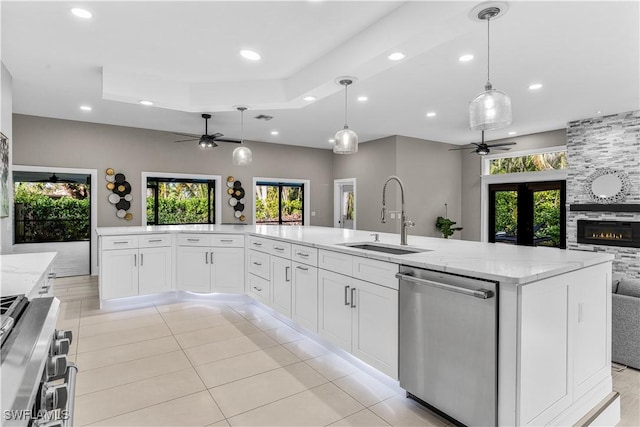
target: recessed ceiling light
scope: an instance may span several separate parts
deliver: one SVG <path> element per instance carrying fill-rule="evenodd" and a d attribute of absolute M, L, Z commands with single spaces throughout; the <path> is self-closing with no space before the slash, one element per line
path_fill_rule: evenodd
<path fill-rule="evenodd" d="M 146 106 L 150 106 L 155 104 L 151 101 L 146 100 L 142 100 L 138 102 L 141 103 L 139 104 Z"/>
<path fill-rule="evenodd" d="M 602 111 L 598 110 L 597 112 L 596 110 L 596 114 L 602 114 Z"/>
<path fill-rule="evenodd" d="M 427 112 L 426 115 L 428 117 L 434 117 L 436 116 L 436 112 Z"/>
<path fill-rule="evenodd" d="M 91 111 L 92 109 L 92 107 L 87 105 L 81 105 L 80 108 L 81 110 L 86 111 Z"/>
<path fill-rule="evenodd" d="M 317 99 L 313 96 L 306 96 L 302 99 L 305 101 L 313 101 Z"/>
<path fill-rule="evenodd" d="M 333 144 L 334 142 L 335 144 L 335 140 L 336 139 L 332 138 L 328 140 L 328 142 Z"/>
<path fill-rule="evenodd" d="M 80 8 L 72 8 L 71 10 L 72 14 L 73 14 L 77 17 L 85 19 L 89 19 L 92 18 L 92 13 L 84 9 Z"/>
<path fill-rule="evenodd" d="M 474 56 L 470 54 L 466 54 L 459 57 L 459 59 L 460 62 L 466 62 L 471 61 L 474 57 Z"/>
<path fill-rule="evenodd" d="M 394 52 L 388 56 L 388 59 L 392 61 L 397 61 L 405 58 L 406 55 L 401 52 Z"/>
<path fill-rule="evenodd" d="M 272 132 L 271 130 L 271 135 L 279 135 L 279 132 L 277 130 L 273 130 Z"/>
<path fill-rule="evenodd" d="M 508 132 L 508 135 L 515 135 L 518 133 L 515 131 L 512 131 Z"/>
<path fill-rule="evenodd" d="M 361 96 L 357 98 L 358 101 L 363 102 L 367 101 L 368 99 L 368 97 L 366 96 Z"/>
<path fill-rule="evenodd" d="M 537 90 L 541 88 L 542 88 L 542 84 L 538 83 L 534 83 L 534 84 L 529 85 L 529 89 L 532 90 Z"/>
<path fill-rule="evenodd" d="M 251 50 L 240 50 L 240 55 L 246 59 L 254 61 L 257 61 L 261 59 L 261 55 L 256 52 Z"/>

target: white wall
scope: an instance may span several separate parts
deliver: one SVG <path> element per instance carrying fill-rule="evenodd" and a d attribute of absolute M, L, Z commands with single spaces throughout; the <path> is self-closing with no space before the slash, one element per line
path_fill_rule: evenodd
<path fill-rule="evenodd" d="M 12 139 L 13 134 L 12 123 L 12 77 L 4 63 L 0 63 L 0 130 L 5 136 L 9 138 L 9 175 L 8 184 L 10 205 L 9 208 L 9 217 L 0 219 L 0 253 L 10 253 L 12 245 L 13 195 L 12 167 L 13 145 Z"/>

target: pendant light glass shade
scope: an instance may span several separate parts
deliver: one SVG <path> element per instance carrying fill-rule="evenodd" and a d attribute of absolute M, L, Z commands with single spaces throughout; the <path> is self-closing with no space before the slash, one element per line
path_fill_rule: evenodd
<path fill-rule="evenodd" d="M 335 135 L 335 144 L 333 150 L 334 153 L 339 154 L 350 154 L 357 153 L 358 149 L 358 135 L 353 130 L 349 129 L 347 122 L 347 87 L 354 82 L 350 79 L 343 79 L 338 82 L 345 87 L 345 123 L 344 128 L 338 131 Z"/>
<path fill-rule="evenodd" d="M 244 145 L 244 141 L 243 134 L 244 126 L 243 117 L 244 111 L 248 108 L 244 107 L 240 107 L 236 108 L 241 112 L 241 139 L 240 146 L 234 149 L 232 156 L 233 164 L 237 166 L 246 166 L 252 163 L 252 153 L 250 149 Z"/>
<path fill-rule="evenodd" d="M 511 98 L 503 91 L 493 89 L 488 84 L 488 89 L 484 92 L 480 93 L 469 105 L 470 121 L 470 128 L 473 130 L 486 130 L 504 128 L 512 123 Z"/>
<path fill-rule="evenodd" d="M 473 99 L 469 105 L 469 111 L 470 129 L 475 130 L 487 130 L 503 128 L 510 125 L 512 121 L 511 98 L 505 92 L 493 89 L 489 78 L 490 70 L 490 35 L 489 28 L 490 20 L 495 17 L 500 13 L 500 9 L 496 7 L 490 7 L 480 11 L 477 18 L 487 21 L 487 82 L 485 85 L 485 91 L 479 94 Z"/>

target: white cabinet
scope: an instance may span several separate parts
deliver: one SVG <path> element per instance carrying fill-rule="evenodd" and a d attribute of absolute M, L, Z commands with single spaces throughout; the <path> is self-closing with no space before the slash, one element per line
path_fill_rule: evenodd
<path fill-rule="evenodd" d="M 321 336 L 392 377 L 397 379 L 398 371 L 398 291 L 393 289 L 356 279 L 329 271 L 319 269 L 318 276 L 318 332 Z"/>
<path fill-rule="evenodd" d="M 100 299 L 109 299 L 165 292 L 172 289 L 172 265 L 171 236 L 167 234 L 141 236 L 134 235 L 128 236 L 108 236 L 102 237 L 101 245 L 100 284 Z"/>
<path fill-rule="evenodd" d="M 318 329 L 318 269 L 313 266 L 307 265 L 297 262 L 292 262 L 292 319 L 303 326 L 317 333 Z"/>
<path fill-rule="evenodd" d="M 244 239 L 242 235 L 210 235 L 186 234 L 178 237 L 177 258 L 177 265 L 178 289 L 188 291 L 204 293 L 214 292 L 235 293 L 244 293 Z"/>
<path fill-rule="evenodd" d="M 138 295 L 138 270 L 137 265 L 138 249 L 122 249 L 120 250 L 111 250 L 103 251 L 102 256 L 100 282 L 100 299 L 108 299 L 126 297 Z"/>
<path fill-rule="evenodd" d="M 270 256 L 270 268 L 271 276 L 270 280 L 271 290 L 271 306 L 281 313 L 290 318 L 291 316 L 292 293 L 291 270 L 291 260 L 275 256 Z"/>

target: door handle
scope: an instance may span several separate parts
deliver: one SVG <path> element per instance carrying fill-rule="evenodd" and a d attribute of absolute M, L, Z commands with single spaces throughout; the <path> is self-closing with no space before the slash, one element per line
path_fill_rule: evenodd
<path fill-rule="evenodd" d="M 350 286 L 346 285 L 348 286 L 345 286 L 344 298 L 344 302 L 347 307 L 348 305 L 349 307 L 350 303 L 348 300 L 348 295 Z"/>
<path fill-rule="evenodd" d="M 296 266 L 297 269 L 304 271 L 308 271 L 308 267 Z"/>
<path fill-rule="evenodd" d="M 356 288 L 351 288 L 351 308 L 355 308 L 356 307 L 355 302 L 355 294 Z"/>
<path fill-rule="evenodd" d="M 140 266 L 143 266 L 143 255 L 141 252 L 140 257 Z"/>
<path fill-rule="evenodd" d="M 137 256 L 138 255 L 134 254 L 134 267 L 137 266 Z"/>
<path fill-rule="evenodd" d="M 412 282 L 417 284 L 429 286 L 457 293 L 482 299 L 488 299 L 494 297 L 494 291 L 483 289 L 474 290 L 448 284 L 436 282 L 405 274 L 398 273 L 394 276 L 401 280 Z"/>
<path fill-rule="evenodd" d="M 206 264 L 210 263 L 208 261 L 208 253 L 206 252 L 204 253 L 205 257 L 205 262 Z"/>
<path fill-rule="evenodd" d="M 210 262 L 213 266 L 214 260 L 214 252 L 211 252 L 210 255 Z"/>
<path fill-rule="evenodd" d="M 287 266 L 285 268 L 285 280 L 286 282 L 290 282 L 291 281 L 290 276 L 290 268 L 291 267 Z"/>

